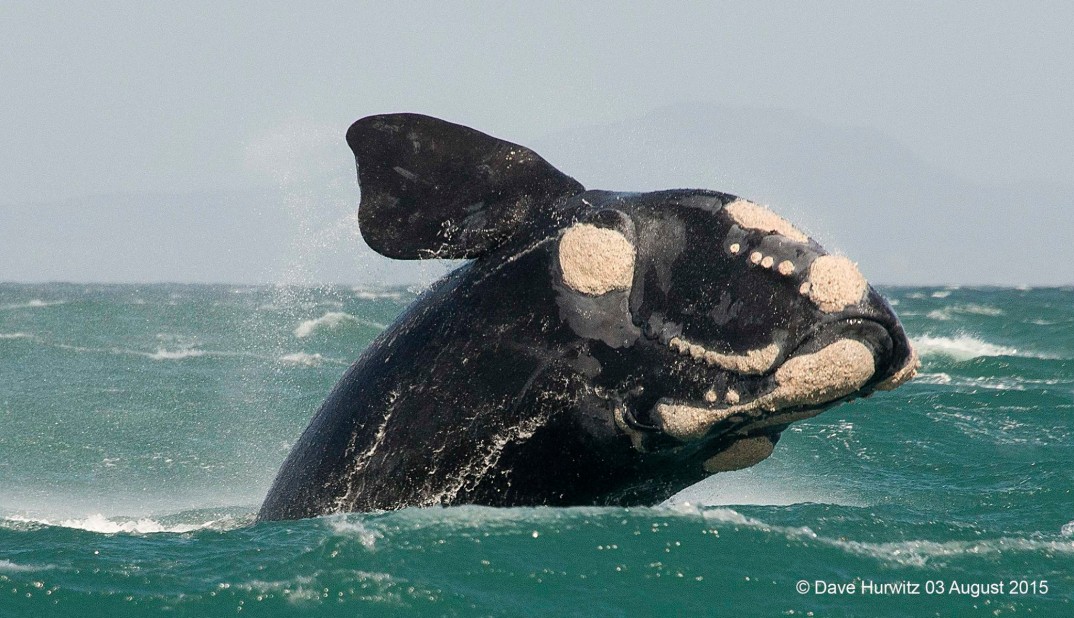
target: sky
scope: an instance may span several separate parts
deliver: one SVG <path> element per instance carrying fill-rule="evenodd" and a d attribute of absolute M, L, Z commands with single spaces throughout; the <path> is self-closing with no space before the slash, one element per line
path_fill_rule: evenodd
<path fill-rule="evenodd" d="M 101 196 L 221 194 L 278 188 L 337 183 L 339 174 L 353 175 L 353 160 L 341 137 L 351 121 L 376 112 L 415 111 L 450 119 L 526 145 L 576 128 L 627 122 L 668 106 L 699 103 L 732 108 L 788 111 L 828 125 L 879 132 L 926 164 L 959 181 L 992 186 L 1074 188 L 1074 46 L 1070 43 L 1074 4 L 1057 2 L 831 3 L 377 2 L 303 3 L 301 10 L 284 3 L 57 3 L 0 1 L 0 123 L 0 218 L 7 209 L 8 226 L 51 226 L 11 212 L 29 205 L 103 201 Z M 45 251 L 39 266 L 6 273 L 0 263 L 0 279 L 65 278 Z M 115 265 L 104 259 L 95 271 L 91 252 L 70 279 L 115 279 Z"/>

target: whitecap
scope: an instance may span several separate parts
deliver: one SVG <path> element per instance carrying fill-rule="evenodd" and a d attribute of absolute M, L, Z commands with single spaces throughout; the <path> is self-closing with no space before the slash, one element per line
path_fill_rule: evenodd
<path fill-rule="evenodd" d="M 0 333 L 0 340 L 28 339 L 34 338 L 32 334 L 21 332 L 16 332 L 14 333 Z"/>
<path fill-rule="evenodd" d="M 772 525 L 760 520 L 746 516 L 731 508 L 702 509 L 701 514 L 705 520 L 782 535 L 789 540 L 803 540 L 840 549 L 848 553 L 904 566 L 915 567 L 935 566 L 943 563 L 945 559 L 968 557 L 978 558 L 983 555 L 1017 552 L 1074 554 L 1074 542 L 1010 537 L 967 541 L 934 541 L 922 539 L 891 542 L 866 542 L 820 536 L 808 526 L 796 527 Z"/>
<path fill-rule="evenodd" d="M 67 301 L 47 301 L 39 299 L 32 299 L 26 302 L 10 304 L 0 306 L 0 310 L 11 310 L 35 308 L 41 308 L 65 304 Z"/>
<path fill-rule="evenodd" d="M 952 293 L 948 290 L 941 291 L 937 291 L 930 294 L 930 297 L 940 299 L 947 298 Z"/>
<path fill-rule="evenodd" d="M 388 325 L 373 321 L 360 319 L 348 313 L 335 311 L 330 311 L 317 318 L 303 321 L 293 331 L 294 336 L 298 338 L 305 338 L 322 329 L 334 329 L 346 324 L 359 324 L 368 326 L 383 330 Z"/>
<path fill-rule="evenodd" d="M 163 348 L 158 348 L 156 352 L 146 355 L 153 360 L 180 360 L 188 358 L 199 357 L 205 355 L 205 351 L 193 348 L 182 349 L 174 351 L 170 351 Z"/>
<path fill-rule="evenodd" d="M 286 354 L 278 358 L 280 363 L 295 365 L 301 365 L 311 367 L 316 367 L 323 364 L 325 360 L 321 354 L 317 353 L 311 354 L 303 352 L 295 352 L 297 353 Z"/>
<path fill-rule="evenodd" d="M 371 290 L 360 288 L 352 288 L 356 298 L 364 300 L 379 300 L 384 299 L 397 301 L 402 299 L 402 293 L 395 291 L 383 291 Z"/>
<path fill-rule="evenodd" d="M 921 357 L 930 356 L 946 356 L 957 361 L 964 361 L 979 357 L 1016 356 L 1040 357 L 1039 355 L 1024 353 L 1015 348 L 997 345 L 966 334 L 962 334 L 954 337 L 923 335 L 912 339 L 913 346 Z"/>
<path fill-rule="evenodd" d="M 915 381 L 916 382 L 924 384 L 945 385 L 952 383 L 952 376 L 942 372 L 940 373 L 921 373 L 916 376 Z"/>
<path fill-rule="evenodd" d="M 954 315 L 969 315 L 989 317 L 999 317 L 1006 314 L 1003 310 L 989 305 L 975 304 L 958 304 L 952 306 L 930 311 L 926 315 L 928 318 L 940 321 L 948 321 L 953 319 Z"/>
<path fill-rule="evenodd" d="M 989 305 L 975 304 L 961 304 L 952 308 L 954 311 L 967 314 L 994 317 L 1005 315 L 1003 310 Z"/>
<path fill-rule="evenodd" d="M 0 559 L 0 572 L 23 572 L 48 570 L 54 568 L 54 565 L 49 564 L 41 565 L 18 564 L 5 559 Z"/>
<path fill-rule="evenodd" d="M 82 518 L 75 518 L 54 520 L 16 516 L 5 517 L 6 521 L 27 524 L 33 524 L 45 526 L 70 528 L 105 534 L 125 533 L 130 534 L 174 533 L 186 533 L 202 529 L 218 527 L 218 521 L 214 520 L 198 524 L 179 524 L 167 525 L 149 517 L 137 518 L 108 518 L 99 513 Z"/>
<path fill-rule="evenodd" d="M 376 530 L 367 528 L 362 521 L 350 519 L 346 516 L 332 516 L 325 519 L 329 526 L 335 533 L 345 536 L 350 536 L 357 537 L 362 546 L 369 550 L 374 550 L 379 539 L 383 538 L 383 534 Z"/>
<path fill-rule="evenodd" d="M 1063 525 L 1060 532 L 1062 536 L 1069 537 L 1074 537 L 1074 520 Z"/>

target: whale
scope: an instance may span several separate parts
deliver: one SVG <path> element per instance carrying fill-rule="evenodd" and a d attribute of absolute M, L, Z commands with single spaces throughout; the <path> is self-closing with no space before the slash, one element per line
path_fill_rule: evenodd
<path fill-rule="evenodd" d="M 588 189 L 527 148 L 454 123 L 419 114 L 401 113 L 365 117 L 351 125 L 345 138 L 355 156 L 360 194 L 357 216 L 361 236 L 375 252 L 399 260 L 454 259 L 463 263 L 422 292 L 360 355 L 328 395 L 286 457 L 260 509 L 258 520 L 298 519 L 335 513 L 468 504 L 498 506 L 652 505 L 713 474 L 749 467 L 769 457 L 786 427 L 842 403 L 898 387 L 913 377 L 920 363 L 895 312 L 848 257 L 832 253 L 769 207 L 728 193 L 699 189 L 629 192 Z"/>

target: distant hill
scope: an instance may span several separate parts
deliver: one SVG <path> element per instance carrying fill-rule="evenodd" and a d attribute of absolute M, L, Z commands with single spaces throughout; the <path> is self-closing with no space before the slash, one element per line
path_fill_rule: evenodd
<path fill-rule="evenodd" d="M 873 282 L 896 284 L 1074 284 L 1074 188 L 1061 186 L 980 186 L 923 163 L 896 141 L 870 129 L 834 126 L 788 111 L 691 104 L 662 109 L 645 116 L 609 125 L 583 127 L 548 135 L 526 144 L 588 187 L 635 191 L 696 186 L 726 191 L 770 205 L 832 248 L 850 255 Z M 342 151 L 340 159 L 288 186 L 254 191 L 166 195 L 115 195 L 41 204 L 0 206 L 0 280 L 132 282 L 160 281 L 253 283 L 266 282 L 387 284 L 427 281 L 443 273 L 451 265 L 391 261 L 374 254 L 361 240 L 354 217 L 358 200 L 353 164 Z M 496 127 L 476 127 L 495 135 Z"/>
<path fill-rule="evenodd" d="M 356 181 L 339 182 L 315 187 L 175 195 L 161 194 L 133 194 L 102 196 L 44 204 L 0 206 L 0 281 L 263 283 L 347 283 L 382 284 L 428 280 L 442 273 L 446 267 L 395 262 L 374 253 L 361 240 L 354 217 L 358 200 Z"/>
<path fill-rule="evenodd" d="M 1074 186 L 980 186 L 922 162 L 895 140 L 871 129 L 831 125 L 785 110 L 731 108 L 705 104 L 690 104 L 661 109 L 643 117 L 614 124 L 579 128 L 546 136 L 529 146 L 590 188 L 629 190 L 693 187 L 723 190 L 767 204 L 817 237 L 830 249 L 840 250 L 858 262 L 871 281 L 894 284 L 1074 284 Z"/>

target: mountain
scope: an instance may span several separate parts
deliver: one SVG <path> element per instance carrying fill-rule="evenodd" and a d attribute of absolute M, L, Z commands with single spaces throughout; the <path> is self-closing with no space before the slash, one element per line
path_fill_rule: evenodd
<path fill-rule="evenodd" d="M 612 124 L 584 127 L 545 136 L 530 145 L 552 163 L 589 187 L 619 190 L 648 190 L 692 187 L 722 190 L 766 204 L 812 234 L 827 247 L 852 257 L 872 281 L 890 284 L 941 284 L 1060 285 L 1074 283 L 1074 244 L 1066 239 L 1074 233 L 1074 186 L 980 186 L 923 162 L 896 140 L 869 128 L 832 125 L 786 110 L 734 108 L 708 104 L 688 104 L 657 110 L 643 117 Z"/>
<path fill-rule="evenodd" d="M 692 104 L 660 109 L 642 117 L 599 126 L 583 126 L 527 141 L 496 133 L 495 127 L 475 127 L 530 147 L 590 188 L 645 190 L 694 187 L 724 190 L 769 205 L 832 249 L 851 256 L 873 282 L 892 284 L 1068 285 L 1074 282 L 1074 187 L 1042 184 L 981 186 L 924 163 L 896 140 L 868 128 L 832 125 L 790 111 Z M 145 194 L 102 196 L 48 203 L 0 206 L 0 280 L 8 281 L 361 283 L 366 285 L 424 282 L 443 274 L 453 263 L 395 262 L 373 253 L 360 238 L 355 217 L 358 195 L 352 162 L 342 147 L 331 160 L 279 162 L 278 167 L 305 166 L 298 179 L 260 190 L 183 194 Z"/>

